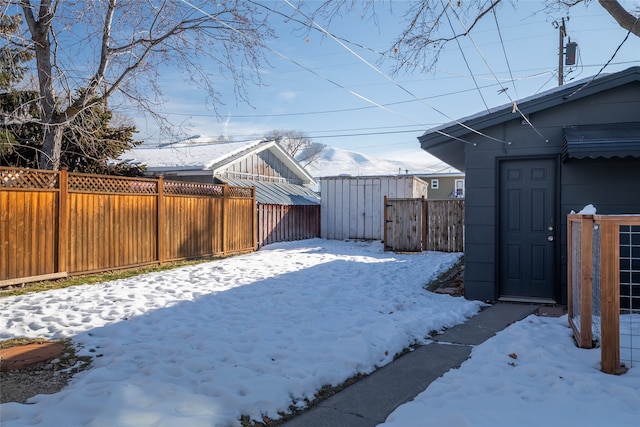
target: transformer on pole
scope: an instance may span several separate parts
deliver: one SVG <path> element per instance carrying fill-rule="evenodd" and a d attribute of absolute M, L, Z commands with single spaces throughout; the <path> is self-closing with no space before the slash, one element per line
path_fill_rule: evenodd
<path fill-rule="evenodd" d="M 561 23 L 554 21 L 553 24 L 555 28 L 559 30 L 558 77 L 558 86 L 563 85 L 564 81 L 564 65 L 575 65 L 576 61 L 577 43 L 571 41 L 570 36 L 565 48 L 564 41 L 565 37 L 567 37 L 565 18 L 562 17 Z M 566 18 L 568 22 L 569 17 Z"/>

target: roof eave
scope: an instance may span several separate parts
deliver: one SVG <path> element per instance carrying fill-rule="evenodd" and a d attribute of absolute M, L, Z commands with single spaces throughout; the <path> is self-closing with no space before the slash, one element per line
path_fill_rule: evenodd
<path fill-rule="evenodd" d="M 596 79 L 579 82 L 572 85 L 567 85 L 565 88 L 535 97 L 524 98 L 521 102 L 516 101 L 518 108 L 523 114 L 528 115 L 594 94 L 612 88 L 640 80 L 640 67 L 633 67 L 620 72 L 602 76 Z M 418 138 L 423 149 L 429 148 L 441 143 L 450 142 L 456 138 L 462 138 L 472 132 L 470 129 L 481 131 L 492 126 L 500 124 L 518 117 L 518 113 L 514 112 L 513 104 L 506 104 L 489 110 L 485 115 L 475 115 L 461 119 L 446 125 L 428 130 Z"/>
<path fill-rule="evenodd" d="M 240 161 L 254 154 L 270 149 L 279 160 L 283 162 L 286 167 L 294 172 L 304 185 L 316 185 L 316 182 L 310 174 L 286 152 L 282 148 L 276 141 L 272 140 L 258 145 L 257 147 L 247 152 L 241 157 L 234 159 L 234 161 Z M 225 163 L 211 170 L 215 176 L 216 175 L 221 174 L 230 163 Z"/>

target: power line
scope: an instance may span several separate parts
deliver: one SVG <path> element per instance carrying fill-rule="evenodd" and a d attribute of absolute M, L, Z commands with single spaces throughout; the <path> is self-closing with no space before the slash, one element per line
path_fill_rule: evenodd
<path fill-rule="evenodd" d="M 494 7 L 492 10 L 497 30 L 499 37 L 502 50 L 509 73 L 514 90 L 518 99 L 520 98 L 518 94 L 517 88 L 513 76 L 511 68 L 503 39 L 498 19 L 497 18 L 497 13 Z"/>
<path fill-rule="evenodd" d="M 465 31 L 476 50 L 487 67 L 496 80 L 499 81 L 493 70 L 493 69 L 485 57 L 482 53 L 475 41 L 459 16 L 453 7 L 450 0 L 448 0 L 448 3 L 455 16 L 456 16 L 460 24 Z M 522 118 L 540 137 L 546 141 L 549 140 L 537 130 L 526 116 L 518 107 L 517 103 L 510 96 L 507 91 L 508 88 L 504 88 L 501 83 L 501 90 L 509 99 L 511 102 L 513 107 L 512 112 L 518 112 Z M 509 141 L 505 143 L 510 144 Z"/>
<path fill-rule="evenodd" d="M 259 118 L 282 117 L 295 116 L 314 115 L 340 113 L 365 110 L 369 109 L 378 108 L 375 106 L 370 105 L 366 106 L 349 108 L 326 110 L 299 112 L 264 114 L 234 114 L 233 118 Z M 462 90 L 454 91 L 422 98 L 399 101 L 382 104 L 382 105 L 387 106 L 406 104 L 416 102 L 425 99 L 432 99 L 450 96 L 473 91 L 476 89 L 464 89 Z M 212 117 L 217 114 L 197 114 L 170 112 L 163 112 L 166 115 L 197 117 Z M 481 89 L 489 88 L 498 85 L 498 83 L 481 86 Z"/>
<path fill-rule="evenodd" d="M 419 123 L 388 108 L 332 80 L 321 75 L 314 70 L 307 67 L 284 54 L 272 48 L 265 46 L 266 49 L 279 56 L 304 69 L 326 81 L 377 107 L 414 123 L 419 125 Z M 418 98 L 398 84 L 375 67 L 371 65 L 345 45 L 335 38 L 332 34 L 325 30 L 311 19 L 307 17 L 298 9 L 286 0 L 284 1 L 297 11 L 320 29 L 324 33 L 339 43 L 345 48 L 362 60 L 379 73 L 384 76 L 396 85 L 408 93 L 416 99 Z M 246 34 L 223 21 L 218 20 L 217 18 L 186 0 L 180 0 L 186 5 L 218 22 L 225 27 L 248 39 Z M 482 133 L 460 122 L 456 122 L 462 126 L 473 132 L 499 142 L 505 142 L 498 139 Z M 450 117 L 431 106 L 425 104 L 446 117 Z M 471 145 L 476 145 L 458 138 L 455 140 L 463 141 Z"/>
<path fill-rule="evenodd" d="M 401 130 L 389 131 L 367 132 L 346 133 L 350 129 L 327 131 L 323 131 L 305 132 L 305 136 L 310 139 L 331 138 L 358 137 L 365 136 L 387 135 L 413 133 L 423 133 L 426 126 L 427 127 L 439 125 L 440 124 L 432 124 L 418 125 L 422 128 L 417 129 Z M 255 134 L 239 134 L 228 137 L 233 140 L 242 140 L 248 138 L 256 137 Z M 320 133 L 325 132 L 343 132 L 326 135 L 313 135 L 314 132 Z M 378 128 L 364 128 L 360 129 L 353 129 L 354 131 L 359 130 L 376 129 Z M 383 145 L 396 145 L 396 143 L 389 143 Z M 159 137 L 157 138 L 150 138 L 152 139 L 163 139 Z M 379 128 L 383 130 L 387 128 Z"/>
<path fill-rule="evenodd" d="M 476 79 L 467 59 L 458 37 L 454 37 L 464 61 L 473 81 L 475 87 L 484 105 L 486 110 L 489 111 L 489 108 L 483 95 L 479 87 Z M 452 24 L 448 13 L 443 1 L 441 0 L 441 4 L 443 8 L 443 11 L 446 17 L 452 32 L 455 33 L 455 31 Z"/>
<path fill-rule="evenodd" d="M 569 98 L 574 95 L 592 83 L 604 70 L 611 62 L 615 57 L 624 44 L 628 39 L 632 32 L 630 28 L 625 37 L 615 50 L 611 57 L 591 79 L 575 91 L 566 97 Z M 640 14 L 636 19 L 634 25 L 631 27 L 633 28 L 637 25 L 640 20 Z"/>
<path fill-rule="evenodd" d="M 312 19 L 308 17 L 298 8 L 289 2 L 289 0 L 285 0 L 285 3 L 291 7 L 307 19 L 320 30 L 325 34 L 338 43 L 371 68 L 396 86 L 417 100 L 419 100 L 415 95 L 379 69 L 371 64 L 344 44 L 331 33 L 329 32 Z M 443 112 L 422 100 L 419 102 L 452 121 L 471 132 L 484 137 L 504 144 L 508 144 L 508 142 L 483 133 L 457 120 L 452 118 Z M 473 146 L 474 144 L 455 137 L 454 139 L 465 142 Z M 449 136 L 451 136 L 439 130 L 438 133 Z"/>

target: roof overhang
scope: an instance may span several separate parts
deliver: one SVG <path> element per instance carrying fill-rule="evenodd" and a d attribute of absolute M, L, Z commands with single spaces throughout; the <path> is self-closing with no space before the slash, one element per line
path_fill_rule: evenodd
<path fill-rule="evenodd" d="M 269 141 L 264 141 L 255 147 L 238 157 L 233 159 L 233 162 L 240 161 L 254 154 L 256 154 L 269 149 L 274 155 L 279 160 L 299 178 L 304 185 L 316 185 L 316 182 L 310 174 L 297 162 L 274 140 Z M 211 169 L 214 175 L 221 175 L 229 164 L 228 162 L 211 167 Z"/>
<path fill-rule="evenodd" d="M 595 78 L 590 77 L 519 100 L 515 104 L 511 103 L 490 109 L 428 130 L 418 138 L 422 149 L 464 173 L 466 148 L 473 145 L 467 139 L 470 135 L 479 134 L 486 129 L 512 120 L 521 118 L 518 111 L 527 116 L 537 112 L 545 110 L 613 88 L 640 81 L 640 67 L 636 66 L 616 73 L 601 75 Z"/>
<path fill-rule="evenodd" d="M 563 129 L 564 134 L 563 149 L 563 160 L 591 158 L 633 157 L 640 158 L 640 122 L 619 124 L 597 125 L 569 126 Z"/>

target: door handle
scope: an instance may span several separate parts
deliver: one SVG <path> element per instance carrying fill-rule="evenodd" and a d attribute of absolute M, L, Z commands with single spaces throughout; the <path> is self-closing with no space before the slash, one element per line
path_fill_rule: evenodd
<path fill-rule="evenodd" d="M 552 236 L 548 236 L 547 239 L 549 241 L 553 241 L 554 239 L 554 237 Z"/>

